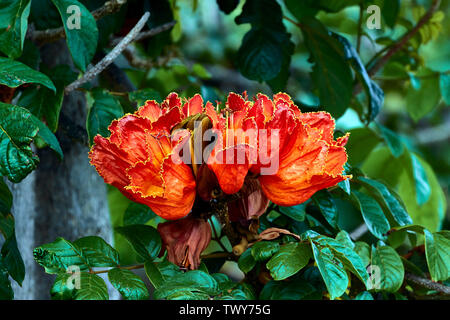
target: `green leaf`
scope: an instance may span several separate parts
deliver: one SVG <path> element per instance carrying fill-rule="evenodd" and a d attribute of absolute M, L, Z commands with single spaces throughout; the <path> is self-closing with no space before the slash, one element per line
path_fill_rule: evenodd
<path fill-rule="evenodd" d="M 103 279 L 99 275 L 83 272 L 80 275 L 80 289 L 75 290 L 74 299 L 77 300 L 108 300 L 109 298 L 107 287 Z"/>
<path fill-rule="evenodd" d="M 25 266 L 18 248 L 15 233 L 13 235 L 6 239 L 2 247 L 1 252 L 3 262 L 7 269 L 10 276 L 21 286 L 25 276 Z"/>
<path fill-rule="evenodd" d="M 380 11 L 381 11 L 382 16 L 387 25 L 391 28 L 394 28 L 396 21 L 400 11 L 400 0 L 390 0 L 386 1 L 387 0 L 383 1 L 383 5 Z"/>
<path fill-rule="evenodd" d="M 339 182 L 338 185 L 346 194 L 350 195 L 351 193 L 351 188 L 349 179 L 346 179 L 346 180 Z"/>
<path fill-rule="evenodd" d="M 366 92 L 368 99 L 368 117 L 369 122 L 375 119 L 382 107 L 384 100 L 384 93 L 382 89 L 372 80 L 366 70 L 364 65 L 355 49 L 347 39 L 333 32 L 333 36 L 341 43 L 344 51 L 345 58 L 350 61 L 350 64 L 354 70 L 358 80 L 363 86 Z"/>
<path fill-rule="evenodd" d="M 270 281 L 265 285 L 261 291 L 259 298 L 261 300 L 306 300 L 310 299 L 313 294 L 317 293 L 316 288 L 310 283 L 304 279 L 296 277 L 298 278 L 288 282 L 282 281 L 283 282 L 275 281 Z M 313 299 L 320 299 L 322 295 L 320 292 L 319 297 Z"/>
<path fill-rule="evenodd" d="M 366 283 L 368 276 L 364 263 L 360 256 L 351 248 L 346 244 L 331 238 L 323 236 L 319 236 L 312 239 L 323 247 L 327 247 L 331 249 L 333 254 L 335 258 L 339 259 L 342 264 L 344 268 L 348 270 L 354 274 L 364 283 Z"/>
<path fill-rule="evenodd" d="M 130 101 L 135 101 L 137 102 L 139 106 L 144 105 L 145 101 L 150 100 L 154 100 L 159 103 L 163 100 L 162 99 L 161 96 L 159 92 L 151 88 L 145 88 L 147 89 L 142 89 L 130 92 L 129 92 L 128 96 Z"/>
<path fill-rule="evenodd" d="M 112 121 L 123 116 L 123 111 L 122 107 L 117 99 L 111 95 L 107 93 L 107 91 L 100 88 L 97 88 L 91 91 L 94 101 L 93 105 L 89 108 L 86 125 L 86 129 L 88 133 L 90 146 L 92 145 L 94 137 L 98 134 L 104 137 L 108 137 L 110 134 L 108 128 Z"/>
<path fill-rule="evenodd" d="M 220 10 L 227 14 L 229 14 L 238 6 L 239 2 L 239 0 L 217 0 L 217 3 Z"/>
<path fill-rule="evenodd" d="M 157 230 L 151 226 L 143 225 L 130 225 L 116 228 L 116 231 L 125 237 L 130 243 L 138 254 L 147 260 L 148 259 L 152 260 L 157 257 L 161 249 L 161 239 L 159 234 Z"/>
<path fill-rule="evenodd" d="M 352 198 L 359 208 L 366 224 L 369 230 L 373 235 L 379 239 L 386 239 L 386 234 L 390 229 L 390 225 L 388 220 L 384 214 L 382 209 L 376 200 L 369 196 L 363 193 L 356 191 L 352 191 L 353 196 Z"/>
<path fill-rule="evenodd" d="M 0 217 L 0 231 L 3 235 L 5 240 L 12 237 L 14 234 L 14 230 L 15 224 L 13 216 L 10 214 L 4 214 L 6 215 L 1 214 Z"/>
<path fill-rule="evenodd" d="M 407 93 L 406 98 L 406 103 L 407 109 L 409 113 L 413 120 L 417 121 L 431 112 L 438 104 L 440 100 L 439 79 L 438 77 L 429 77 L 421 80 L 421 87 L 417 90 L 412 87 L 410 87 Z M 425 74 L 424 75 L 428 74 L 426 70 L 425 73 L 419 73 L 419 75 Z"/>
<path fill-rule="evenodd" d="M 2 84 L 12 88 L 15 88 L 22 85 L 27 83 L 31 83 L 40 84 L 56 92 L 56 88 L 50 79 L 46 75 L 42 73 L 32 69 L 23 63 L 6 58 L 0 57 L 0 84 Z"/>
<path fill-rule="evenodd" d="M 368 266 L 370 262 L 371 250 L 370 246 L 365 242 L 360 241 L 356 241 L 358 242 L 355 242 L 355 246 L 354 250 L 362 260 L 364 266 Z"/>
<path fill-rule="evenodd" d="M 335 229 L 339 228 L 338 227 L 338 212 L 335 204 L 330 194 L 326 190 L 322 190 L 314 193 L 313 199 L 315 203 L 328 223 Z"/>
<path fill-rule="evenodd" d="M 379 129 L 382 136 L 390 150 L 393 156 L 397 158 L 403 153 L 405 148 L 403 143 L 400 139 L 396 133 L 385 127 L 379 124 L 376 125 Z"/>
<path fill-rule="evenodd" d="M 84 72 L 94 55 L 97 47 L 98 35 L 98 31 L 96 21 L 88 9 L 78 1 L 74 0 L 52 0 L 59 12 L 63 23 L 68 47 L 73 59 L 74 63 L 80 70 Z M 77 18 L 75 11 L 67 10 L 72 6 L 77 6 L 80 12 L 80 16 Z M 78 27 L 75 20 L 79 17 L 79 25 Z"/>
<path fill-rule="evenodd" d="M 0 174 L 7 176 L 10 181 L 19 182 L 33 170 L 39 161 L 38 157 L 33 154 L 30 145 L 34 138 L 36 137 L 39 130 L 32 118 L 32 114 L 25 109 L 11 105 L 0 103 Z"/>
<path fill-rule="evenodd" d="M 157 266 L 154 262 L 149 260 L 145 262 L 145 266 L 144 264 L 146 274 L 152 284 L 156 289 L 158 288 L 164 283 L 165 279 L 164 275 L 161 272 Z"/>
<path fill-rule="evenodd" d="M 118 252 L 101 238 L 96 236 L 88 236 L 79 239 L 73 242 L 81 251 L 82 255 L 84 256 L 87 261 L 87 264 L 91 267 L 113 267 L 119 265 L 119 256 Z"/>
<path fill-rule="evenodd" d="M 315 16 L 319 10 L 320 9 L 314 6 L 315 1 L 313 0 L 306 0 L 302 1 L 294 0 L 285 0 L 285 3 L 290 12 L 300 21 L 305 17 L 311 16 Z"/>
<path fill-rule="evenodd" d="M 306 203 L 301 204 L 290 207 L 288 207 L 278 206 L 278 211 L 283 214 L 293 219 L 294 220 L 301 222 L 305 220 L 306 211 L 305 213 L 305 211 L 306 207 Z"/>
<path fill-rule="evenodd" d="M 256 264 L 256 260 L 254 258 L 252 254 L 252 249 L 247 249 L 239 258 L 238 262 L 238 266 L 241 270 L 242 272 L 247 273 L 253 269 Z"/>
<path fill-rule="evenodd" d="M 30 0 L 4 0 L 0 8 L 0 50 L 9 57 L 15 59 L 21 55 L 27 30 L 28 26 L 28 18 L 30 11 Z"/>
<path fill-rule="evenodd" d="M 309 17 L 305 17 L 302 22 L 303 27 L 302 30 L 305 40 L 305 44 L 309 51 L 314 65 L 312 69 L 312 80 L 319 93 L 320 104 L 336 118 L 340 117 L 349 106 L 353 88 L 353 79 L 350 67 L 346 61 L 343 49 L 338 40 L 331 36 L 326 28 L 316 19 Z"/>
<path fill-rule="evenodd" d="M 46 272 L 52 274 L 63 272 L 66 272 L 70 266 L 78 266 L 81 271 L 89 269 L 89 265 L 87 259 L 83 255 L 81 249 L 77 246 L 69 241 L 62 238 L 57 238 L 54 242 L 42 245 L 34 249 L 33 253 L 35 261 L 44 268 Z"/>
<path fill-rule="evenodd" d="M 54 282 L 50 291 L 51 299 L 54 300 L 72 300 L 74 297 L 75 278 L 76 276 L 69 273 L 59 273 L 56 278 Z"/>
<path fill-rule="evenodd" d="M 137 275 L 130 271 L 124 269 L 114 268 L 109 270 L 108 277 L 111 283 L 120 293 L 126 300 L 149 300 L 149 294 L 144 282 Z"/>
<path fill-rule="evenodd" d="M 374 300 L 372 295 L 368 292 L 366 291 L 362 291 L 364 292 L 360 292 L 354 299 L 355 300 Z"/>
<path fill-rule="evenodd" d="M 4 182 L 2 178 L 0 178 L 0 214 L 4 214 L 4 215 L 8 214 L 11 210 L 12 205 L 13 201 L 12 194 L 5 182 Z"/>
<path fill-rule="evenodd" d="M 431 277 L 433 281 L 442 281 L 447 280 L 450 276 L 450 231 L 445 231 L 433 233 L 427 230 L 424 230 L 425 240 L 425 246 L 427 262 Z"/>
<path fill-rule="evenodd" d="M 38 129 L 37 136 L 38 137 L 44 141 L 46 145 L 48 145 L 51 149 L 55 151 L 61 161 L 63 157 L 63 153 L 59 143 L 55 136 L 48 127 L 37 118 L 35 116 L 31 115 L 30 120 L 36 125 Z"/>
<path fill-rule="evenodd" d="M 0 102 L 0 173 L 8 176 L 9 180 L 15 182 L 19 182 L 30 172 L 35 168 L 39 160 L 33 153 L 30 147 L 30 144 L 36 136 L 42 138 L 58 155 L 62 159 L 63 155 L 59 144 L 56 138 L 50 130 L 38 119 L 27 110 L 17 106 L 6 104 Z"/>
<path fill-rule="evenodd" d="M 353 250 L 355 247 L 355 245 L 350 237 L 350 236 L 347 231 L 343 230 L 342 230 L 336 235 L 335 239 L 347 247 Z"/>
<path fill-rule="evenodd" d="M 385 185 L 378 181 L 362 177 L 358 177 L 359 181 L 363 183 L 364 187 L 366 187 L 373 196 L 377 199 L 379 203 L 385 206 L 389 211 L 397 222 L 401 225 L 407 225 L 413 223 L 411 218 L 397 198 L 390 193 L 389 189 Z"/>
<path fill-rule="evenodd" d="M 257 242 L 251 247 L 251 253 L 255 261 L 263 261 L 268 259 L 279 250 L 280 246 L 277 242 L 269 241 L 263 241 L 265 240 Z"/>
<path fill-rule="evenodd" d="M 381 291 L 394 292 L 399 290 L 403 282 L 404 276 L 404 269 L 403 264 L 399 255 L 392 247 L 386 246 L 379 246 L 375 249 L 373 246 L 371 257 L 371 278 L 368 282 L 368 290 L 374 289 L 376 292 Z"/>
<path fill-rule="evenodd" d="M 14 293 L 12 289 L 11 284 L 8 278 L 8 272 L 2 261 L 2 257 L 0 255 L 0 300 L 13 300 L 14 298 Z"/>
<path fill-rule="evenodd" d="M 337 12 L 349 6 L 357 5 L 360 1 L 361 0 L 320 0 L 317 2 L 318 1 L 314 2 L 323 10 L 327 12 Z"/>
<path fill-rule="evenodd" d="M 302 243 L 288 243 L 281 246 L 279 251 L 275 254 L 272 257 L 267 263 L 266 265 L 269 270 L 274 280 L 283 280 L 295 274 L 308 264 L 309 260 L 311 256 L 311 251 L 310 247 L 306 244 Z"/>
<path fill-rule="evenodd" d="M 324 247 L 317 245 L 310 237 L 310 241 L 313 254 L 318 267 L 326 286 L 332 300 L 340 296 L 344 293 L 347 288 L 348 284 L 348 277 L 343 265 L 341 261 L 337 259 L 329 247 Z"/>
<path fill-rule="evenodd" d="M 410 155 L 412 167 L 413 175 L 415 182 L 417 204 L 422 205 L 428 201 L 431 195 L 431 188 L 424 168 L 418 158 L 411 151 Z"/>
<path fill-rule="evenodd" d="M 252 29 L 245 35 L 237 54 L 237 62 L 240 72 L 246 77 L 253 80 L 262 81 L 267 81 L 276 78 L 282 70 L 282 67 L 290 64 L 290 59 L 294 49 L 294 45 L 290 39 L 290 34 L 286 32 L 286 28 L 282 22 L 282 13 L 281 8 L 275 0 L 246 0 L 242 12 L 236 19 L 237 24 L 251 23 Z M 271 19 L 266 18 L 270 15 Z"/>
<path fill-rule="evenodd" d="M 177 295 L 187 292 L 195 294 L 200 293 L 202 298 L 218 294 L 220 291 L 217 281 L 211 275 L 199 270 L 193 270 L 172 277 L 161 286 L 155 290 L 154 295 L 155 299 L 172 299 L 177 298 Z"/>
<path fill-rule="evenodd" d="M 440 89 L 441 95 L 446 105 L 450 105 L 450 74 L 441 74 L 440 77 Z"/>
<path fill-rule="evenodd" d="M 154 212 L 147 206 L 142 204 L 134 203 L 134 202 L 129 205 L 124 214 L 123 221 L 123 223 L 126 227 L 127 225 L 140 224 L 145 224 L 151 219 L 156 216 Z"/>
<path fill-rule="evenodd" d="M 64 87 L 76 79 L 76 74 L 66 65 L 59 65 L 51 69 L 43 69 L 42 71 L 50 77 L 56 87 L 56 93 L 47 88 L 42 87 L 38 89 L 32 88 L 28 88 L 23 91 L 18 103 L 18 105 L 26 108 L 32 112 L 36 117 L 44 121 L 52 132 L 55 132 L 58 126 L 59 116 L 64 96 Z"/>

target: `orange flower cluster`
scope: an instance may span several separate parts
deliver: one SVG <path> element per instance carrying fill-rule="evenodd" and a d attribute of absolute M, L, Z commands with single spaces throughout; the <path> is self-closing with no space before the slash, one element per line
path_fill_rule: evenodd
<path fill-rule="evenodd" d="M 200 253 L 193 243 L 202 243 L 201 247 L 205 249 L 209 241 L 205 242 L 203 238 L 210 237 L 210 230 L 198 219 L 181 219 L 190 213 L 196 199 L 210 201 L 217 190 L 225 194 L 240 193 L 240 198 L 228 204 L 230 221 L 247 221 L 262 214 L 266 209 L 270 201 L 283 206 L 290 206 L 302 203 L 319 190 L 333 186 L 349 177 L 342 174 L 347 158 L 344 146 L 349 135 L 334 140 L 334 119 L 326 112 L 302 113 L 287 94 L 281 93 L 275 94 L 272 100 L 260 93 L 251 102 L 246 96 L 230 93 L 225 104 L 225 108 L 219 112 L 210 102 L 204 103 L 202 97 L 198 94 L 184 102 L 176 93 L 172 93 L 160 104 L 154 101 L 148 101 L 134 113 L 113 121 L 109 127 L 110 137 L 96 136 L 89 155 L 91 162 L 107 183 L 116 187 L 127 197 L 133 201 L 147 205 L 158 215 L 165 219 L 187 225 L 184 232 L 170 232 L 180 228 L 171 222 L 158 228 L 169 253 L 169 259 L 174 262 L 189 261 L 188 265 L 192 268 L 198 267 Z M 207 129 L 211 131 L 215 139 L 205 157 L 205 140 L 200 141 L 200 150 L 194 140 L 197 134 L 203 135 Z M 181 248 L 174 248 L 178 240 L 182 242 Z M 191 162 L 179 161 L 180 155 Z M 200 126 L 192 126 L 194 119 Z M 198 240 L 189 241 L 190 236 Z"/>

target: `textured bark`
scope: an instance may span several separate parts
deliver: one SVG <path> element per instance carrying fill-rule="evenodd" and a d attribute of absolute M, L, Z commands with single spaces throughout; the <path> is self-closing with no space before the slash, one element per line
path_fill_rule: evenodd
<path fill-rule="evenodd" d="M 88 154 L 89 148 L 81 141 L 75 141 L 72 134 L 67 134 L 67 130 L 59 129 L 56 134 L 64 153 L 64 158 L 61 162 L 50 149 L 42 149 L 38 151 L 40 163 L 37 169 L 19 184 L 14 185 L 10 184 L 14 196 L 13 211 L 16 221 L 16 233 L 19 245 L 26 267 L 26 275 L 22 288 L 14 284 L 15 299 L 50 299 L 49 291 L 55 276 L 45 274 L 44 270 L 34 262 L 32 254 L 33 248 L 45 243 L 54 241 L 58 236 L 71 240 L 90 235 L 97 235 L 105 239 L 108 243 L 113 244 L 111 225 L 106 195 L 106 186 L 93 167 L 89 163 Z M 62 117 L 71 122 L 72 128 L 85 128 L 87 108 L 84 96 L 81 92 L 74 92 L 64 97 L 62 112 Z M 64 40 L 44 46 L 41 50 L 41 57 L 44 63 L 52 67 L 59 64 L 71 64 L 71 59 Z M 118 298 L 117 293 L 110 288 L 110 298 Z"/>

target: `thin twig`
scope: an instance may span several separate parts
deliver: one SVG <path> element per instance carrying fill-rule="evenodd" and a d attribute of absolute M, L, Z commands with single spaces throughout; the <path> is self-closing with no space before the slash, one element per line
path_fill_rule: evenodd
<path fill-rule="evenodd" d="M 388 50 L 386 54 L 375 63 L 368 71 L 369 76 L 371 77 L 377 73 L 389 60 L 392 56 L 396 53 L 416 34 L 420 28 L 424 26 L 432 17 L 438 8 L 440 4 L 441 0 L 433 0 L 432 4 L 430 8 L 422 17 L 414 27 L 403 36 Z"/>
<path fill-rule="evenodd" d="M 128 45 L 132 42 L 142 29 L 145 25 L 148 19 L 149 19 L 150 13 L 146 12 L 141 18 L 135 26 L 117 45 L 113 50 L 109 53 L 99 62 L 95 66 L 91 68 L 80 78 L 68 85 L 65 89 L 66 94 L 72 91 L 80 86 L 96 77 L 100 73 L 119 56 Z"/>
<path fill-rule="evenodd" d="M 116 268 L 128 270 L 140 269 L 144 268 L 144 264 L 137 264 L 139 265 L 125 266 L 119 266 Z M 88 272 L 92 274 L 97 274 L 106 273 L 110 271 L 112 269 L 103 269 L 105 270 L 100 270 L 96 271 L 92 270 Z"/>
<path fill-rule="evenodd" d="M 441 284 L 430 280 L 425 278 L 420 277 L 416 275 L 410 273 L 406 273 L 405 275 L 405 279 L 410 281 L 418 285 L 428 289 L 437 291 L 445 295 L 450 296 L 450 287 Z"/>
<path fill-rule="evenodd" d="M 30 35 L 31 40 L 38 43 L 43 44 L 57 40 L 65 37 L 65 30 L 63 26 L 58 28 L 42 30 L 34 30 Z M 122 6 L 128 1 L 126 0 L 111 0 L 106 2 L 103 6 L 93 11 L 92 14 L 95 20 L 98 20 L 104 17 L 104 16 L 118 12 Z"/>
<path fill-rule="evenodd" d="M 202 259 L 208 259 L 223 258 L 227 258 L 232 256 L 232 254 L 227 252 L 219 252 L 215 253 L 207 254 L 199 256 Z M 124 266 L 117 266 L 117 268 L 121 269 L 130 270 L 141 269 L 145 267 L 145 264 L 136 264 L 138 265 Z M 112 269 L 94 270 L 90 269 L 88 273 L 95 274 L 100 274 L 109 272 Z"/>

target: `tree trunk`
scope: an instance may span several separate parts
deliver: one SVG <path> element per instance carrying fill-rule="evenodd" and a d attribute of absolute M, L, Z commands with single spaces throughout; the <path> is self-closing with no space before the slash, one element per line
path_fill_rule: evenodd
<path fill-rule="evenodd" d="M 50 149 L 42 149 L 38 151 L 40 162 L 37 169 L 19 184 L 14 185 L 10 183 L 14 199 L 12 210 L 16 220 L 16 234 L 18 242 L 26 267 L 26 275 L 22 288 L 14 284 L 15 299 L 50 299 L 49 292 L 54 276 L 45 274 L 44 269 L 34 262 L 32 253 L 34 248 L 44 243 L 53 242 L 58 236 L 72 241 L 84 236 L 95 235 L 99 236 L 109 243 L 113 244 L 112 232 L 107 199 L 106 186 L 101 178 L 89 163 L 88 154 L 89 149 L 83 142 L 83 137 L 77 141 L 65 130 L 61 130 L 62 122 L 56 134 L 64 153 L 64 158 L 61 162 Z M 76 91 L 64 97 L 60 120 L 69 121 L 72 128 L 85 128 L 87 110 L 86 101 L 82 93 Z M 64 40 L 41 47 L 41 60 L 50 67 L 60 64 L 67 64 L 72 66 L 70 55 Z M 110 288 L 110 298 L 118 299 L 117 293 Z"/>

